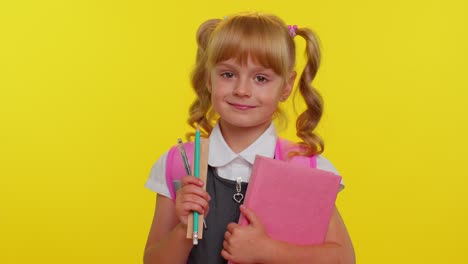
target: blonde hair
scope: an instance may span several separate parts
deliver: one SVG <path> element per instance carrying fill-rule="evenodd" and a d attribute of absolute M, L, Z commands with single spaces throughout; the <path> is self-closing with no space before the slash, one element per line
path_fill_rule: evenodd
<path fill-rule="evenodd" d="M 196 64 L 192 74 L 192 85 L 196 93 L 197 97 L 190 107 L 188 123 L 194 128 L 198 126 L 205 136 L 209 135 L 216 121 L 217 115 L 214 111 L 211 104 L 211 96 L 208 86 L 209 71 L 218 63 L 233 58 L 244 65 L 250 56 L 258 63 L 267 68 L 271 69 L 277 74 L 283 77 L 283 81 L 286 82 L 295 65 L 295 44 L 285 23 L 279 18 L 273 15 L 254 13 L 242 13 L 224 20 L 214 19 L 204 22 L 199 28 L 197 34 L 198 49 L 196 59 Z M 303 140 L 299 145 L 299 150 L 289 153 L 293 155 L 309 156 L 322 153 L 324 148 L 323 141 L 313 132 L 320 120 L 323 110 L 323 104 L 320 94 L 311 84 L 317 72 L 320 62 L 320 51 L 317 37 L 309 28 L 298 28 L 295 33 L 306 40 L 306 52 L 307 62 L 298 82 L 298 88 L 308 108 L 299 115 L 296 124 L 297 136 Z M 278 107 L 275 117 L 284 118 L 284 115 Z M 187 134 L 187 138 L 193 137 L 193 132 Z"/>

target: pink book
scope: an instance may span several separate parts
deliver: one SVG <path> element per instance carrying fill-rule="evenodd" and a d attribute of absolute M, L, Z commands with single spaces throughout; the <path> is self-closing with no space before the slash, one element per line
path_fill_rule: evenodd
<path fill-rule="evenodd" d="M 254 211 L 264 225 L 269 236 L 273 239 L 300 245 L 315 244 L 320 244 L 324 242 L 332 212 L 340 185 L 341 177 L 331 172 L 321 170 L 259 156 L 257 156 L 254 164 L 245 199 L 244 205 Z M 246 218 L 241 214 L 239 224 L 248 225 Z"/>

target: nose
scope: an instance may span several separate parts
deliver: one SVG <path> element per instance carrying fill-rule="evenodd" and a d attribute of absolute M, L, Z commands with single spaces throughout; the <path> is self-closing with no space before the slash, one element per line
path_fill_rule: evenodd
<path fill-rule="evenodd" d="M 239 80 L 236 84 L 235 88 L 234 86 L 233 94 L 240 97 L 250 97 L 252 94 L 252 88 L 249 83 L 248 80 Z"/>

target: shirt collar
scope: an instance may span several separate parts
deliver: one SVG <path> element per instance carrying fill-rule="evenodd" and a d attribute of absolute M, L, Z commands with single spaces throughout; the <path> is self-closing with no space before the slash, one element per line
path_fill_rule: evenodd
<path fill-rule="evenodd" d="M 255 157 L 257 155 L 273 158 L 276 146 L 277 136 L 275 127 L 272 122 L 270 125 L 262 135 L 248 147 L 238 154 L 234 153 L 225 141 L 220 129 L 219 124 L 217 122 L 211 133 L 209 139 L 210 139 L 209 150 L 208 164 L 213 167 L 221 167 L 226 165 L 237 158 L 241 158 L 252 164 L 254 163 Z"/>

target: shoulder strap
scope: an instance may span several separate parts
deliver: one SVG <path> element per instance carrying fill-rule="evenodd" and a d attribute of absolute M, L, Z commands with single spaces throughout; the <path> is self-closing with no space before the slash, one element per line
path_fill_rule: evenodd
<path fill-rule="evenodd" d="M 172 198 L 174 201 L 176 195 L 174 185 L 174 181 L 180 181 L 186 174 L 183 161 L 178 149 L 177 144 L 169 150 L 166 163 L 166 171 L 165 169 L 166 177 L 166 183 Z M 183 144 L 191 167 L 193 166 L 193 162 L 194 144 L 193 142 L 187 142 Z"/>
<path fill-rule="evenodd" d="M 278 140 L 276 145 L 275 154 L 275 158 L 281 160 L 290 162 L 294 164 L 297 164 L 313 168 L 316 168 L 317 164 L 317 162 L 316 155 L 310 156 L 295 156 L 289 159 L 288 158 L 288 153 L 291 151 L 297 150 L 301 147 L 296 144 L 290 141 L 278 137 Z"/>

